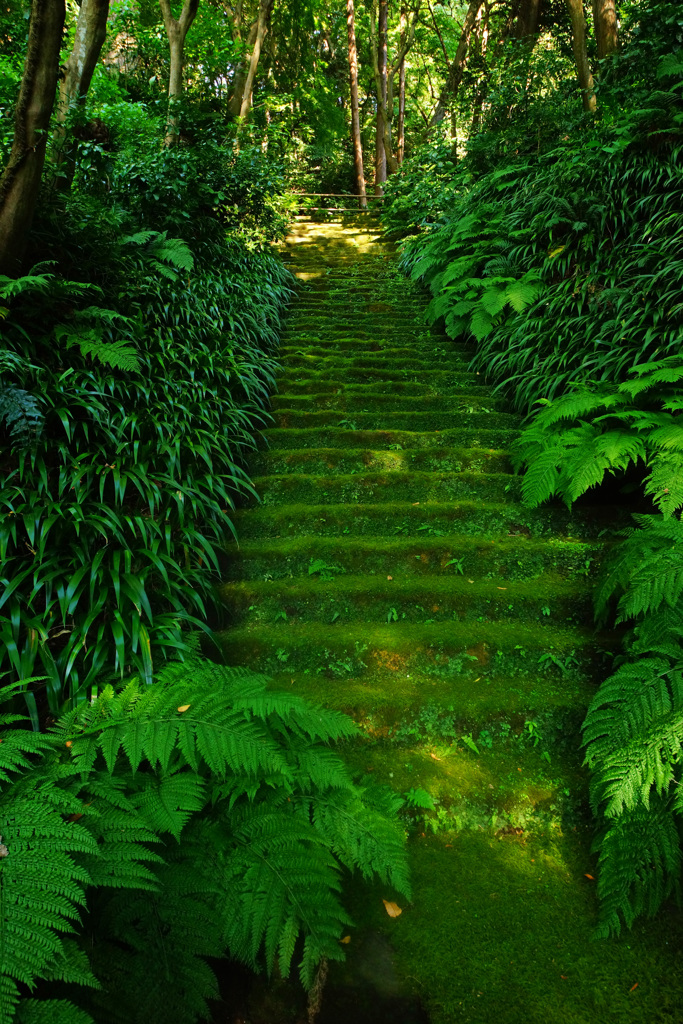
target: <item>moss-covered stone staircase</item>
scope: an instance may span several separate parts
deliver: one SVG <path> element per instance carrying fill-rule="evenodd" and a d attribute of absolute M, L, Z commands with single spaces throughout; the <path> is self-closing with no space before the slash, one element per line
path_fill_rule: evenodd
<path fill-rule="evenodd" d="M 353 715 L 369 737 L 348 754 L 359 766 L 417 799 L 424 790 L 436 803 L 418 822 L 410 846 L 415 886 L 414 903 L 394 922 L 386 917 L 381 899 L 359 898 L 355 913 L 366 933 L 389 932 L 394 947 L 399 987 L 415 988 L 435 1021 L 593 1021 L 606 991 L 612 1020 L 636 1021 L 622 985 L 613 993 L 615 972 L 637 981 L 636 960 L 647 955 L 648 932 L 628 949 L 613 947 L 602 959 L 586 957 L 595 904 L 576 727 L 592 694 L 602 653 L 592 626 L 588 581 L 602 549 L 600 510 L 525 509 L 506 454 L 519 420 L 468 367 L 468 351 L 424 324 L 425 296 L 404 279 L 372 219 L 357 224 L 299 222 L 287 240 L 286 255 L 302 287 L 282 341 L 282 368 L 273 402 L 274 425 L 253 469 L 261 503 L 237 514 L 239 545 L 231 550 L 231 580 L 223 589 L 232 624 L 221 636 L 228 660 L 267 671 L 282 685 Z"/>

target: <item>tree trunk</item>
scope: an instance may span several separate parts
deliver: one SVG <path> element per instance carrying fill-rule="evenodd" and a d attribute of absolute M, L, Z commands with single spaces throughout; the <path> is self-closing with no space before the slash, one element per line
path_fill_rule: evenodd
<path fill-rule="evenodd" d="M 601 59 L 615 52 L 618 46 L 618 27 L 615 0 L 593 0 L 594 29 L 597 43 L 598 58 Z"/>
<path fill-rule="evenodd" d="M 591 113 L 596 111 L 596 97 L 594 91 L 594 82 L 588 60 L 586 42 L 586 26 L 583 0 L 566 0 L 567 7 L 572 25 L 572 43 L 579 85 L 581 89 L 583 106 L 584 110 Z"/>
<path fill-rule="evenodd" d="M 109 0 L 81 0 L 73 47 L 65 68 L 60 87 L 54 138 L 53 160 L 56 170 L 56 186 L 63 191 L 69 191 L 75 171 L 75 141 L 68 138 L 65 122 L 68 116 L 78 104 L 84 104 L 106 35 Z"/>
<path fill-rule="evenodd" d="M 399 99 L 398 116 L 397 139 L 397 162 L 399 166 L 403 163 L 405 154 L 405 102 L 406 72 L 405 57 L 404 55 L 399 64 Z M 400 45 L 402 51 L 405 43 L 407 21 L 405 5 L 402 5 L 400 15 Z"/>
<path fill-rule="evenodd" d="M 187 34 L 197 14 L 199 0 L 185 0 L 179 20 L 173 17 L 170 5 L 170 0 L 160 0 L 160 4 L 170 49 L 170 64 L 168 98 L 168 111 L 167 130 L 165 143 L 168 147 L 177 143 L 179 123 L 177 114 L 174 109 L 183 93 L 183 64 L 184 46 Z"/>
<path fill-rule="evenodd" d="M 65 68 L 60 87 L 59 102 L 57 113 L 58 132 L 68 115 L 75 105 L 85 100 L 106 35 L 107 20 L 109 9 L 109 0 L 81 0 L 73 47 Z"/>
<path fill-rule="evenodd" d="M 377 69 L 376 73 L 377 95 L 376 138 L 375 181 L 375 194 L 380 196 L 384 193 L 382 187 L 387 177 L 387 158 L 391 151 L 387 152 L 387 67 L 388 35 L 388 0 L 379 0 L 379 10 L 377 40 Z"/>
<path fill-rule="evenodd" d="M 468 51 L 470 36 L 482 5 L 481 0 L 471 0 L 464 22 L 456 54 L 449 68 L 447 80 L 441 92 L 430 123 L 431 127 L 442 122 L 449 104 L 455 100 L 462 78 Z"/>
<path fill-rule="evenodd" d="M 274 0 L 260 0 L 255 39 L 249 63 L 248 73 L 245 81 L 239 115 L 242 118 L 246 118 L 251 108 L 253 85 L 260 57 L 263 42 L 269 30 L 270 19 L 274 4 Z"/>
<path fill-rule="evenodd" d="M 367 205 L 363 161 L 362 143 L 360 125 L 358 86 L 358 63 L 355 30 L 355 23 L 354 0 L 347 0 L 348 59 L 349 65 L 352 141 L 353 145 L 356 185 L 361 209 L 367 209 Z"/>
<path fill-rule="evenodd" d="M 228 111 L 234 117 L 239 116 L 246 82 L 248 67 L 244 57 L 244 53 L 251 53 L 255 44 L 258 25 L 258 17 L 251 25 L 245 49 L 236 68 L 233 83 L 232 93 L 228 102 Z M 238 1 L 235 8 L 233 20 L 233 42 L 237 45 L 242 44 L 242 21 L 243 7 L 242 0 Z"/>
<path fill-rule="evenodd" d="M 522 40 L 535 36 L 538 30 L 540 0 L 520 0 L 516 11 L 512 28 L 512 33 L 515 38 Z"/>
<path fill-rule="evenodd" d="M 31 12 L 27 51 L 20 90 L 15 112 L 14 135 L 9 160 L 0 181 L 0 274 L 14 276 L 20 273 L 22 260 L 36 205 L 44 163 L 48 128 L 55 100 L 59 66 L 59 58 L 65 14 L 64 0 L 33 0 Z"/>

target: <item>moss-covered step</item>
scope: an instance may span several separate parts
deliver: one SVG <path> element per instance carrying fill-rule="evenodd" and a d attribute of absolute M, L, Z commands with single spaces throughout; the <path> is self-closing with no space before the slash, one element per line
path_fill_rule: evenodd
<path fill-rule="evenodd" d="M 317 476 L 293 473 L 253 478 L 253 484 L 264 505 L 291 503 L 338 504 L 342 502 L 370 503 L 402 500 L 408 503 L 434 501 L 451 501 L 476 495 L 483 501 L 501 501 L 507 493 L 515 500 L 520 494 L 520 480 L 508 473 L 454 472 L 403 472 L 395 470 L 376 473 L 361 472 L 357 473 Z"/>
<path fill-rule="evenodd" d="M 441 355 L 427 339 L 390 335 L 368 337 L 365 343 L 351 346 L 344 334 L 344 347 L 337 347 L 333 339 L 327 338 L 322 333 L 303 335 L 293 333 L 283 337 L 283 343 L 280 349 L 280 357 L 284 365 L 303 365 L 300 360 L 326 359 L 328 366 L 340 366 L 351 363 L 355 367 L 377 367 L 390 371 L 397 368 L 397 363 L 402 364 L 401 368 L 429 368 L 437 354 L 445 367 L 461 369 L 469 362 L 469 354 L 465 352 L 450 351 Z"/>
<path fill-rule="evenodd" d="M 434 359 L 414 354 L 410 357 L 401 358 L 398 366 L 395 358 L 385 354 L 346 355 L 342 352 L 336 352 L 333 345 L 322 347 L 311 343 L 308 352 L 301 352 L 300 346 L 289 352 L 285 351 L 282 358 L 283 366 L 291 368 L 298 367 L 308 370 L 323 370 L 323 364 L 330 374 L 343 381 L 347 370 L 382 370 L 390 377 L 411 372 L 429 373 Z M 467 370 L 468 363 L 466 359 L 456 354 L 440 356 L 439 369 Z"/>
<path fill-rule="evenodd" d="M 415 397 L 410 395 L 371 392 L 359 394 L 342 390 L 336 394 L 318 393 L 307 395 L 294 394 L 288 389 L 287 393 L 275 394 L 272 398 L 272 410 L 285 409 L 303 411 L 333 409 L 347 413 L 364 412 L 371 408 L 377 412 L 381 410 L 410 413 L 415 409 Z M 509 407 L 509 402 L 501 397 L 497 398 L 487 394 L 474 395 L 464 390 L 455 390 L 451 393 L 445 390 L 433 394 L 421 396 L 419 404 L 422 412 L 436 411 L 449 412 L 467 412 L 472 409 L 505 412 Z"/>
<path fill-rule="evenodd" d="M 292 448 L 366 447 L 375 450 L 412 450 L 426 448 L 456 447 L 477 448 L 488 450 L 507 448 L 520 433 L 517 427 L 492 427 L 489 416 L 481 417 L 477 425 L 473 425 L 471 416 L 466 416 L 462 425 L 451 429 L 424 431 L 393 429 L 368 430 L 364 429 L 350 429 L 347 422 L 341 427 L 274 427 L 264 430 L 262 435 L 266 445 L 281 450 Z M 358 427 L 355 418 L 350 422 Z"/>
<path fill-rule="evenodd" d="M 498 540 L 519 537 L 552 537 L 556 539 L 595 540 L 607 529 L 619 524 L 612 509 L 591 506 L 569 510 L 558 503 L 530 509 L 511 501 L 488 503 L 477 499 L 455 502 L 407 504 L 403 502 L 389 502 L 381 504 L 291 505 L 250 508 L 238 511 L 234 519 L 240 541 L 309 536 L 343 538 L 369 536 L 423 538 L 459 535 Z M 628 525 L 629 517 L 624 515 L 624 526 Z"/>
<path fill-rule="evenodd" d="M 428 411 L 402 412 L 377 410 L 364 412 L 356 411 L 347 418 L 333 410 L 314 411 L 302 411 L 280 408 L 272 415 L 276 427 L 291 429 L 322 428 L 332 426 L 351 427 L 359 430 L 376 430 L 385 429 L 401 431 L 411 428 L 415 431 L 434 432 L 451 430 L 463 427 L 489 429 L 515 429 L 519 423 L 519 417 L 513 414 L 498 412 L 487 412 L 484 408 L 470 405 L 458 411 Z"/>
<path fill-rule="evenodd" d="M 428 623 L 475 619 L 479 621 L 512 620 L 528 621 L 543 626 L 560 619 L 566 623 L 592 625 L 592 608 L 591 595 L 582 583 L 566 581 L 551 575 L 539 577 L 529 581 L 512 581 L 494 578 L 471 582 L 462 575 L 437 577 L 411 577 L 390 581 L 382 577 L 341 575 L 333 579 L 322 579 L 316 574 L 282 581 L 275 587 L 272 581 L 255 580 L 224 584 L 220 589 L 221 598 L 228 609 L 233 623 L 292 622 L 315 621 L 333 625 L 361 621 L 369 623 Z"/>
<path fill-rule="evenodd" d="M 570 679 L 588 680 L 595 664 L 604 662 L 604 651 L 617 641 L 612 637 L 597 638 L 593 629 L 553 624 L 549 628 L 518 621 L 462 621 L 446 623 L 348 623 L 341 626 L 317 622 L 240 625 L 218 635 L 222 651 L 230 664 L 249 665 L 270 674 L 285 666 L 295 672 L 308 672 L 331 679 L 353 677 L 361 682 L 377 677 L 391 692 L 402 674 L 440 677 L 449 681 L 455 709 L 462 687 L 479 692 L 502 676 L 525 678 L 542 690 L 553 681 L 558 685 Z"/>
<path fill-rule="evenodd" d="M 567 538 L 536 539 L 523 535 L 499 538 L 454 534 L 443 538 L 428 535 L 419 538 L 375 536 L 353 537 L 305 536 L 292 538 L 242 542 L 227 546 L 228 564 L 226 570 L 229 579 L 283 579 L 307 574 L 312 561 L 319 559 L 329 566 L 327 574 L 334 574 L 334 568 L 353 574 L 382 574 L 396 580 L 405 575 L 439 575 L 444 573 L 455 579 L 461 567 L 465 578 L 474 580 L 498 577 L 510 580 L 533 579 L 550 572 L 556 572 L 564 579 L 584 578 L 588 586 L 595 576 L 605 549 L 603 543 Z"/>
<path fill-rule="evenodd" d="M 388 451 L 357 448 L 329 448 L 319 449 L 297 449 L 271 450 L 263 453 L 252 461 L 254 475 L 284 474 L 288 472 L 316 474 L 372 472 L 440 472 L 466 472 L 511 473 L 511 467 L 508 452 L 504 450 L 485 451 L 479 448 L 448 448 Z"/>
<path fill-rule="evenodd" d="M 371 385 L 389 389 L 406 385 L 417 385 L 438 388 L 444 386 L 464 386 L 472 382 L 472 375 L 468 369 L 454 370 L 431 369 L 428 378 L 413 371 L 404 372 L 400 367 L 389 378 L 383 369 L 347 369 L 341 377 L 330 376 L 324 361 L 305 366 L 288 367 L 283 365 L 278 376 L 278 390 L 286 391 L 291 381 L 310 382 L 328 382 L 337 387 L 354 384 Z"/>
<path fill-rule="evenodd" d="M 446 374 L 438 381 L 421 382 L 401 380 L 391 382 L 383 380 L 345 382 L 331 381 L 326 375 L 301 373 L 288 375 L 283 374 L 279 377 L 277 394 L 302 395 L 350 395 L 361 396 L 369 394 L 382 395 L 391 394 L 421 398 L 444 392 L 470 394 L 479 396 L 492 394 L 490 388 L 481 379 L 471 373 L 453 374 Z"/>

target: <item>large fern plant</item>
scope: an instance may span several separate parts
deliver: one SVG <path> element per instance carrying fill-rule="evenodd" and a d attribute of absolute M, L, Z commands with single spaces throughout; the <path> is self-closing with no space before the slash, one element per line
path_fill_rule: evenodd
<path fill-rule="evenodd" d="M 217 985 L 205 958 L 229 954 L 252 966 L 288 973 L 295 958 L 303 985 L 309 985 L 320 958 L 342 958 L 341 931 L 349 922 L 340 897 L 343 869 L 356 870 L 405 894 L 409 892 L 402 833 L 395 816 L 401 801 L 387 789 L 354 781 L 330 743 L 352 736 L 356 728 L 346 716 L 309 705 L 297 696 L 268 691 L 265 678 L 249 672 L 194 663 L 169 667 L 151 687 L 135 679 L 118 692 L 111 688 L 58 720 L 49 735 L 32 734 L 15 715 L 3 716 L 0 741 L 0 1020 L 86 1022 L 89 1012 L 97 1022 L 161 1022 L 205 1018 Z M 50 1001 L 57 980 L 68 986 L 71 1003 Z M 26 988 L 36 990 L 33 999 L 22 998 Z"/>
<path fill-rule="evenodd" d="M 556 401 L 541 400 L 541 407 L 514 446 L 513 456 L 517 469 L 527 468 L 522 484 L 524 500 L 532 506 L 558 494 L 569 504 L 591 488 L 601 483 L 606 475 L 621 473 L 632 465 L 646 468 L 645 491 L 667 516 L 683 506 L 683 431 L 681 382 L 683 378 L 683 360 L 676 356 L 658 361 L 635 365 L 626 380 L 619 384 L 577 385 Z"/>
<path fill-rule="evenodd" d="M 623 919 L 629 927 L 640 913 L 654 914 L 669 895 L 680 895 L 683 755 L 683 525 L 676 517 L 638 516 L 638 524 L 617 548 L 595 598 L 599 618 L 604 619 L 616 599 L 618 621 L 637 620 L 614 674 L 603 683 L 589 707 L 583 729 L 587 763 L 592 770 L 591 803 L 602 824 L 595 843 L 600 865 L 598 889 L 601 900 L 600 934 L 619 931 Z"/>

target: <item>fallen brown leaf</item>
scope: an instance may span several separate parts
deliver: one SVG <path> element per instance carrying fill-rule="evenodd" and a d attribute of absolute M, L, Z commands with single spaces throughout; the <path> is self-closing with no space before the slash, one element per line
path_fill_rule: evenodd
<path fill-rule="evenodd" d="M 341 944 L 348 944 L 351 942 L 351 938 L 349 934 L 339 940 Z"/>
<path fill-rule="evenodd" d="M 387 913 L 390 917 L 395 918 L 402 914 L 402 909 L 394 902 L 383 900 Z"/>
<path fill-rule="evenodd" d="M 182 705 L 177 708 L 178 712 L 182 713 L 189 709 L 190 705 L 191 704 L 185 704 L 187 705 Z"/>

